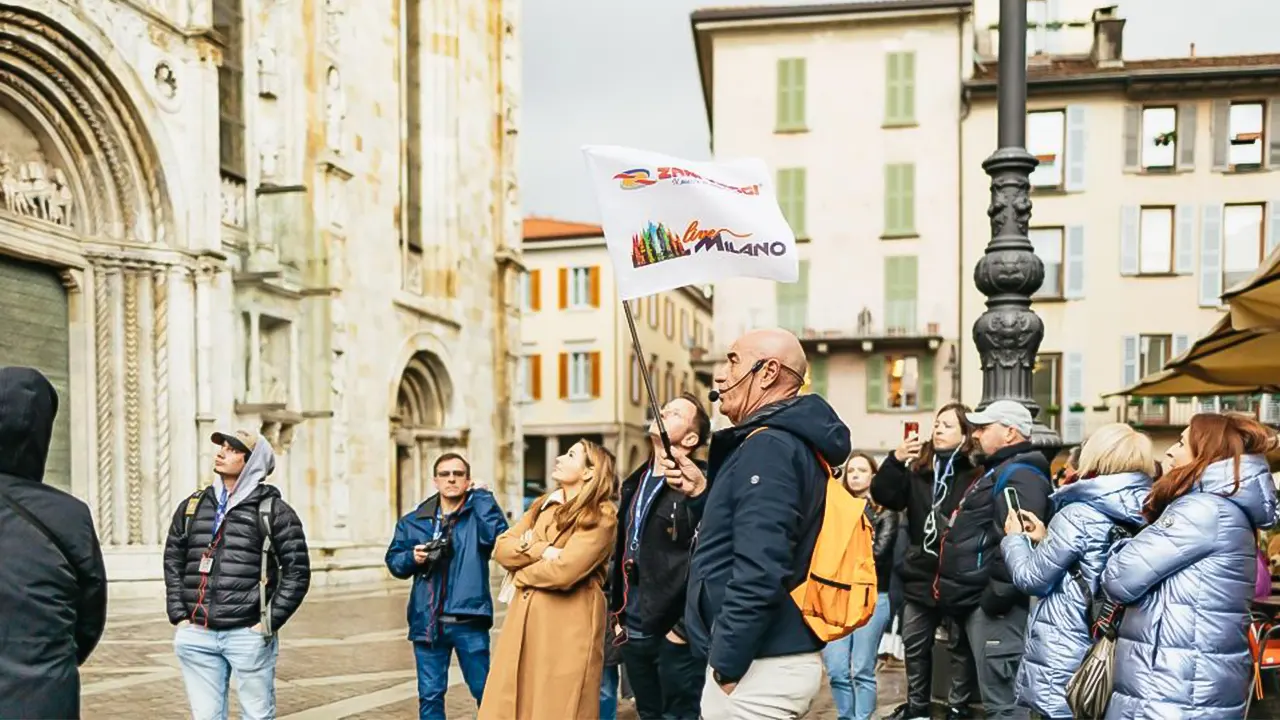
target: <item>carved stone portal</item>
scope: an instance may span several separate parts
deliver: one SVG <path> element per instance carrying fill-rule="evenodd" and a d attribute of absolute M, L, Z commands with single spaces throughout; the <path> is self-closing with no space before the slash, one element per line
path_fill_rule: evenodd
<path fill-rule="evenodd" d="M 41 220 L 68 227 L 74 227 L 73 212 L 74 201 L 69 178 L 64 170 L 49 161 L 39 140 L 17 117 L 0 108 L 0 207 L 7 213 Z"/>

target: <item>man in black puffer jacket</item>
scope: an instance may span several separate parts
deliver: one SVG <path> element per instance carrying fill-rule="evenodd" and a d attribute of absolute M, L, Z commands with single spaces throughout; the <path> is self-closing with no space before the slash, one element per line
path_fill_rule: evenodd
<path fill-rule="evenodd" d="M 193 714 L 198 719 L 223 717 L 226 713 L 228 669 L 236 671 L 242 716 L 245 720 L 275 718 L 274 676 L 278 647 L 276 634 L 299 607 L 310 585 L 310 568 L 303 526 L 293 509 L 281 499 L 278 488 L 263 483 L 274 469 L 274 451 L 266 439 L 255 433 L 241 431 L 234 434 L 216 433 L 210 439 L 221 447 L 215 459 L 215 484 L 183 500 L 176 509 L 165 547 L 164 564 L 169 622 L 179 626 L 174 642 Z M 265 568 L 265 586 L 260 582 Z"/>

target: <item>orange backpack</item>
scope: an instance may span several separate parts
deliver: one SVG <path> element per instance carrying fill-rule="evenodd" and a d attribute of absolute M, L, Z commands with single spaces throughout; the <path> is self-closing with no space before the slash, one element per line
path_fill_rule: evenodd
<path fill-rule="evenodd" d="M 873 550 L 874 529 L 866 514 L 867 500 L 853 497 L 835 475 L 826 460 L 814 452 L 827 476 L 827 491 L 820 528 L 805 580 L 789 593 L 812 631 L 822 642 L 832 642 L 848 635 L 868 622 L 875 610 L 878 588 Z M 748 437 L 767 428 L 753 430 Z"/>

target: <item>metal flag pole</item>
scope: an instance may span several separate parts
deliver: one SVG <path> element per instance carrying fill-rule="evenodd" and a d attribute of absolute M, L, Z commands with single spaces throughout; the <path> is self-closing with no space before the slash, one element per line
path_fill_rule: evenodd
<path fill-rule="evenodd" d="M 650 405 L 664 450 L 668 458 L 674 458 L 672 451 L 670 439 L 662 419 L 661 410 L 647 365 L 643 361 L 644 356 L 639 340 L 630 301 L 622 301 L 626 319 L 636 356 L 636 362 L 640 364 L 640 368 Z"/>

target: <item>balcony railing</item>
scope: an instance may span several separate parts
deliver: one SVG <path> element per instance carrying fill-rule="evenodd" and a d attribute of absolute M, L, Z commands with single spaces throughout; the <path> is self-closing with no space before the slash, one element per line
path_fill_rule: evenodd
<path fill-rule="evenodd" d="M 1184 398 L 1131 398 L 1122 409 L 1122 421 L 1141 427 L 1185 427 L 1193 415 L 1200 413 L 1237 412 L 1250 415 L 1264 423 L 1272 425 L 1280 424 L 1280 395 L 1272 394 L 1246 396 L 1215 396 Z"/>

